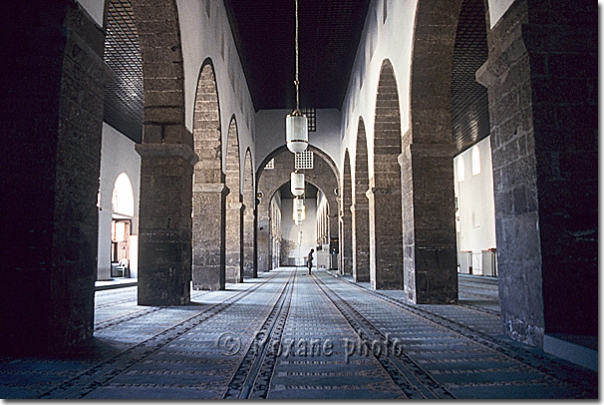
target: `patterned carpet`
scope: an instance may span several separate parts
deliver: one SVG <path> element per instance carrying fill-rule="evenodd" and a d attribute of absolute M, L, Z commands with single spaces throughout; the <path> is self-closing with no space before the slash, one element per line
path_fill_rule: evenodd
<path fill-rule="evenodd" d="M 496 288 L 483 282 L 460 281 L 460 305 L 411 305 L 403 301 L 401 291 L 373 291 L 363 284 L 356 284 L 325 271 L 314 271 L 310 277 L 304 269 L 283 268 L 237 284 L 228 284 L 225 291 L 192 291 L 192 304 L 178 307 L 145 307 L 136 305 L 136 286 L 96 292 L 95 338 L 52 358 L 0 358 L 0 398 L 97 399 L 209 399 L 232 398 L 307 399 L 458 398 L 465 399 L 509 399 L 598 398 L 598 373 L 563 361 L 534 348 L 518 344 L 501 335 Z"/>

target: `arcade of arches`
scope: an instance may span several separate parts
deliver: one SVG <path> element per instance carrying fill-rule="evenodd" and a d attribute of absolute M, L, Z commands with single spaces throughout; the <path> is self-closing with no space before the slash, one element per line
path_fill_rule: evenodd
<path fill-rule="evenodd" d="M 288 189 L 295 156 L 285 149 L 284 120 L 288 111 L 255 111 L 222 2 L 204 0 L 185 1 L 109 0 L 101 12 L 83 1 L 36 2 L 35 10 L 17 6 L 3 29 L 18 34 L 21 45 L 9 47 L 15 56 L 3 105 L 1 229 L 3 234 L 0 298 L 0 352 L 17 355 L 51 351 L 93 338 L 95 280 L 100 279 L 99 263 L 112 261 L 100 245 L 111 242 L 102 221 L 120 221 L 120 212 L 102 213 L 103 183 L 114 184 L 120 171 L 128 172 L 136 207 L 129 213 L 128 226 L 139 247 L 130 274 L 136 274 L 138 305 L 164 307 L 190 304 L 193 292 L 224 290 L 227 284 L 248 282 L 279 267 L 300 265 L 309 248 L 315 248 L 317 266 L 375 290 L 400 290 L 409 305 L 455 305 L 458 301 L 458 274 L 466 273 L 498 280 L 502 332 L 520 342 L 542 348 L 549 335 L 598 336 L 597 210 L 598 200 L 597 125 L 597 9 L 586 2 L 548 1 L 548 8 L 527 0 L 479 2 L 485 54 L 474 66 L 463 57 L 458 21 L 472 0 L 372 1 L 352 70 L 349 87 L 341 108 L 316 109 L 317 130 L 309 135 L 314 167 L 303 170 L 310 194 L 305 196 L 306 219 L 300 228 L 293 225 Z M 140 116 L 132 118 L 126 109 L 103 107 L 111 100 L 107 88 L 133 73 L 108 64 L 113 9 L 131 19 L 133 56 L 138 68 Z M 100 148 L 109 125 L 131 146 L 118 150 Z M 463 98 L 455 74 L 468 71 L 476 91 Z M 480 171 L 472 173 L 469 152 L 475 147 L 482 162 Z M 101 176 L 101 164 L 115 167 L 115 175 Z M 121 118 L 139 128 L 131 133 Z M 495 9 L 499 3 L 510 3 L 506 10 Z"/>

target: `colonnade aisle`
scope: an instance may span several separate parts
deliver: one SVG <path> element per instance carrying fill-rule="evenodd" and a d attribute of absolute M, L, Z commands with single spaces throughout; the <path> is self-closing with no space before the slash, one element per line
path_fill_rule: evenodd
<path fill-rule="evenodd" d="M 228 284 L 225 291 L 192 291 L 192 305 L 173 307 L 144 307 L 136 305 L 135 287 L 97 292 L 95 338 L 51 358 L 0 358 L 0 398 L 177 399 L 261 398 L 278 399 L 478 398 L 487 399 L 526 398 L 597 398 L 597 373 L 556 360 L 537 350 L 503 340 L 461 324 L 456 320 L 467 319 L 472 311 L 460 306 L 444 306 L 437 309 L 406 304 L 393 292 L 377 292 L 343 280 L 321 270 L 309 275 L 304 268 L 282 268 L 238 284 Z M 476 311 L 472 325 L 490 325 L 492 314 Z M 443 318 L 442 313 L 451 313 L 452 319 Z"/>

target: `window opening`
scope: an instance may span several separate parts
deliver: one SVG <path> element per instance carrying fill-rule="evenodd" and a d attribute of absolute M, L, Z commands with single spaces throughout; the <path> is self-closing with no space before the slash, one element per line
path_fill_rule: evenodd
<path fill-rule="evenodd" d="M 303 169 L 313 169 L 313 164 L 314 156 L 313 151 L 306 150 L 305 152 L 295 154 L 295 168 L 296 170 Z"/>

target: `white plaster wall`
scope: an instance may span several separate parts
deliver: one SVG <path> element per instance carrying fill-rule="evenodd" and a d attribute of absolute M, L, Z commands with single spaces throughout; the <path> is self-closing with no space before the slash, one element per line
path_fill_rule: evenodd
<path fill-rule="evenodd" d="M 254 127 L 254 116 L 255 112 L 247 84 L 235 45 L 224 6 L 222 1 L 208 0 L 177 0 L 183 54 L 186 115 L 186 125 L 189 130 L 193 130 L 193 114 L 197 85 L 202 65 L 207 58 L 211 59 L 216 77 L 222 134 L 223 168 L 225 165 L 228 128 L 232 117 L 236 118 L 239 141 L 240 154 L 240 169 L 243 174 L 246 148 L 250 148 L 253 161 L 255 165 Z"/>
<path fill-rule="evenodd" d="M 344 103 L 342 107 L 342 146 L 336 161 L 339 168 L 343 167 L 344 155 L 346 148 L 350 149 L 351 167 L 355 166 L 357 130 L 360 116 L 364 120 L 368 144 L 369 166 L 369 176 L 373 177 L 373 146 L 376 98 L 380 72 L 383 62 L 388 58 L 393 67 L 397 83 L 401 116 L 401 134 L 406 133 L 409 127 L 409 82 L 415 12 L 417 0 L 400 1 L 396 0 L 373 0 L 370 5 L 359 47 L 356 56 Z M 387 1 L 387 19 L 383 19 L 384 1 Z"/>
<path fill-rule="evenodd" d="M 256 162 L 255 171 L 257 171 L 263 160 L 272 152 L 281 146 L 286 145 L 285 122 L 286 116 L 292 112 L 291 110 L 281 109 L 273 110 L 259 110 L 256 114 L 255 122 L 256 126 L 255 132 L 256 136 Z M 309 132 L 309 144 L 319 149 L 331 157 L 335 163 L 340 153 L 341 114 L 339 110 L 335 109 L 318 109 L 316 112 L 316 132 Z"/>
<path fill-rule="evenodd" d="M 514 2 L 514 0 L 488 0 L 488 9 L 490 24 L 490 28 L 493 28 L 509 8 Z"/>
<path fill-rule="evenodd" d="M 113 218 L 112 201 L 113 190 L 117 177 L 122 173 L 127 173 L 133 188 L 134 212 L 132 227 L 132 235 L 130 241 L 130 259 L 131 277 L 137 277 L 138 265 L 138 220 L 140 189 L 140 167 L 141 163 L 140 156 L 134 149 L 135 143 L 109 125 L 105 123 L 103 125 L 100 178 L 99 221 L 98 250 L 98 279 L 110 279 L 111 257 L 111 223 Z"/>
<path fill-rule="evenodd" d="M 105 0 L 76 0 L 86 11 L 94 20 L 99 26 L 103 27 L 103 17 L 105 2 Z"/>
<path fill-rule="evenodd" d="M 316 249 L 316 214 L 317 210 L 316 199 L 312 198 L 305 199 L 306 215 L 306 219 L 299 225 L 296 226 L 292 218 L 293 210 L 293 199 L 283 199 L 281 208 L 282 210 L 282 238 L 298 242 L 299 233 L 300 229 L 303 233 L 301 247 L 291 252 L 289 257 L 294 257 L 301 258 L 305 257 L 312 247 Z"/>
<path fill-rule="evenodd" d="M 496 248 L 495 229 L 495 216 L 490 136 L 476 144 L 480 153 L 481 170 L 479 174 L 473 176 L 472 169 L 472 147 L 455 157 L 454 164 L 455 194 L 458 200 L 459 213 L 458 211 L 459 222 L 457 220 L 459 251 L 472 251 L 474 258 L 473 268 L 482 270 L 481 252 L 490 248 Z M 464 180 L 460 182 L 459 161 L 463 157 L 464 175 Z"/>

